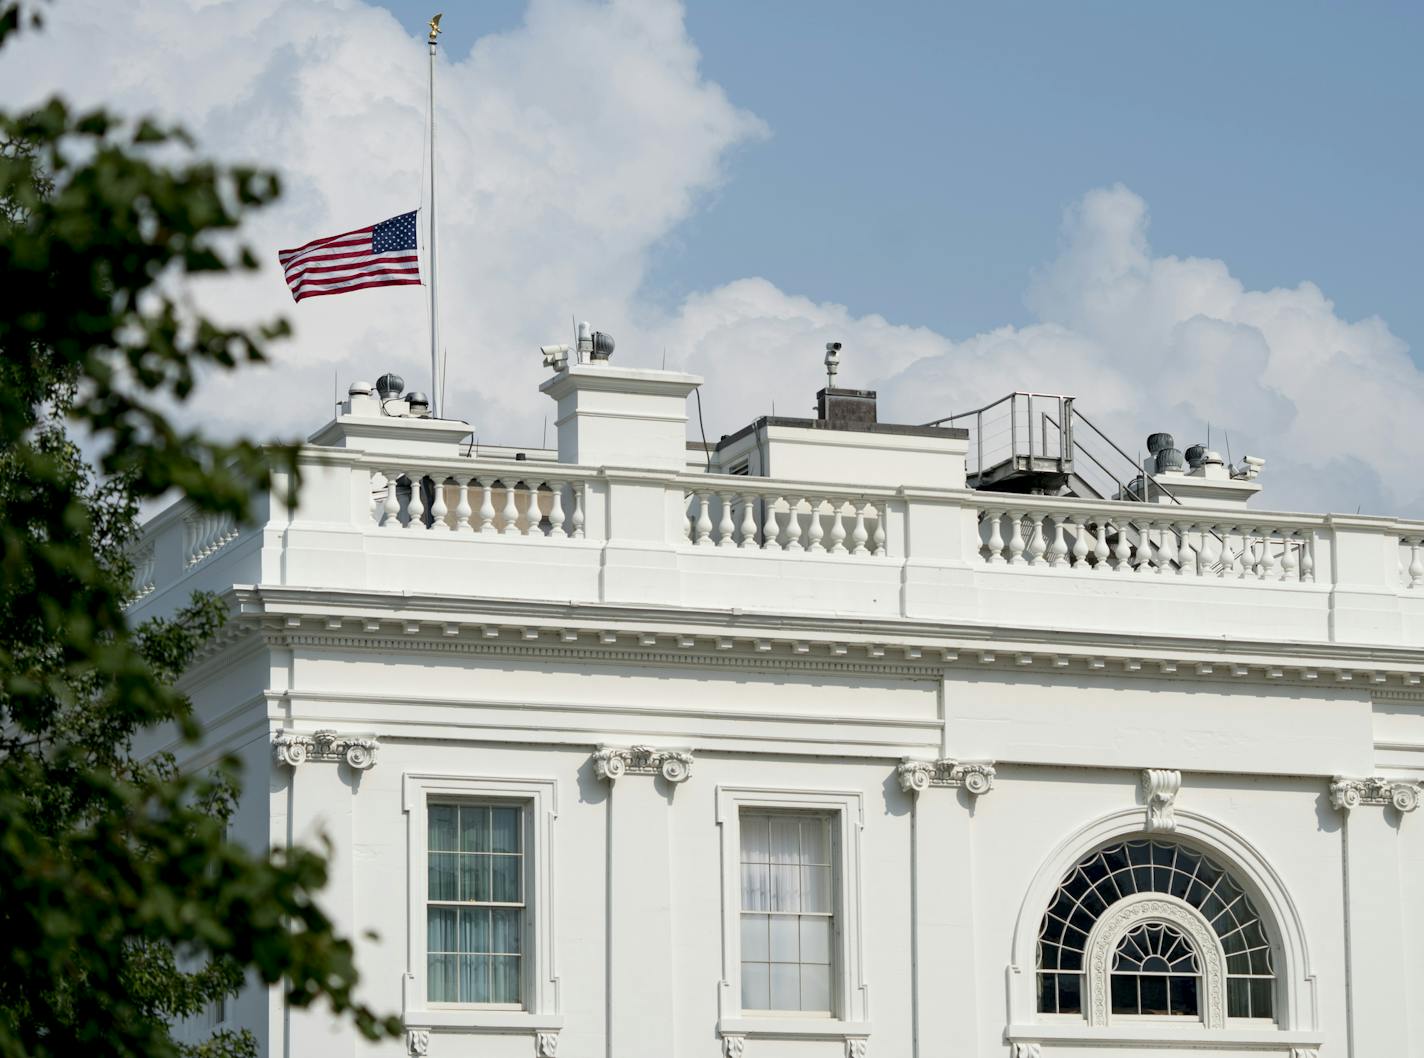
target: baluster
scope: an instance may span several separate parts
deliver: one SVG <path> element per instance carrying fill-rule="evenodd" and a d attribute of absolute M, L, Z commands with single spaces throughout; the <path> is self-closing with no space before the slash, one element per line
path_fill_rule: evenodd
<path fill-rule="evenodd" d="M 741 538 L 740 547 L 744 549 L 755 548 L 757 544 L 757 526 L 755 516 L 756 498 L 749 494 L 742 498 L 743 507 L 740 531 Z"/>
<path fill-rule="evenodd" d="M 872 555 L 878 557 L 884 557 L 887 552 L 886 546 L 887 540 L 886 521 L 888 505 L 883 503 L 872 504 L 872 508 L 876 522 L 876 527 L 871 539 Z"/>
<path fill-rule="evenodd" d="M 483 534 L 491 534 L 496 532 L 494 521 L 496 512 L 492 500 L 492 478 L 484 477 L 480 479 L 481 485 L 481 501 L 479 511 L 480 522 L 479 531 Z"/>
<path fill-rule="evenodd" d="M 1027 517 L 1031 525 L 1031 529 L 1026 550 L 1029 560 L 1029 566 L 1038 567 L 1046 566 L 1047 562 L 1044 557 L 1047 549 L 1043 531 L 1043 524 L 1044 516 L 1039 512 L 1028 512 Z"/>
<path fill-rule="evenodd" d="M 1054 568 L 1066 568 L 1069 564 L 1067 560 L 1068 546 L 1065 537 L 1064 529 L 1065 515 L 1053 515 L 1054 526 L 1053 537 L 1048 549 L 1049 565 Z"/>
<path fill-rule="evenodd" d="M 559 481 L 551 481 L 547 483 L 551 491 L 551 504 L 549 514 L 550 528 L 549 537 L 554 538 L 566 538 L 568 534 L 564 528 L 565 518 L 562 495 L 563 495 L 564 483 Z"/>
<path fill-rule="evenodd" d="M 1198 551 L 1198 576 L 1219 576 L 1220 550 L 1221 546 L 1216 526 L 1210 525 L 1201 526 L 1201 545 Z"/>
<path fill-rule="evenodd" d="M 847 536 L 847 530 L 844 519 L 845 500 L 832 500 L 832 520 L 830 534 L 831 544 L 829 551 L 836 554 L 844 554 L 849 552 L 844 542 Z"/>
<path fill-rule="evenodd" d="M 387 487 L 386 496 L 383 503 L 384 517 L 381 528 L 390 529 L 401 529 L 398 489 L 399 472 L 394 470 L 386 473 Z"/>
<path fill-rule="evenodd" d="M 730 548 L 735 546 L 735 525 L 732 514 L 733 493 L 724 492 L 718 494 L 720 506 L 720 515 L 717 529 L 718 533 L 717 546 L 724 548 Z"/>
<path fill-rule="evenodd" d="M 1408 588 L 1412 590 L 1424 587 L 1424 539 L 1418 538 L 1413 538 L 1405 541 L 1410 550 L 1410 561 L 1405 571 L 1408 578 Z"/>
<path fill-rule="evenodd" d="M 1259 579 L 1270 581 L 1278 579 L 1278 564 L 1271 545 L 1274 543 L 1274 531 L 1268 527 L 1258 527 L 1261 541 L 1261 561 L 1258 575 Z"/>
<path fill-rule="evenodd" d="M 1107 541 L 1107 519 L 1100 519 L 1097 525 L 1093 548 L 1093 554 L 1095 562 L 1092 570 L 1097 573 L 1105 572 L 1110 569 L 1109 560 L 1111 553 Z"/>
<path fill-rule="evenodd" d="M 776 506 L 782 501 L 780 496 L 766 498 L 765 505 L 763 527 L 763 549 L 780 549 L 779 536 L 779 527 L 776 515 Z"/>
<path fill-rule="evenodd" d="M 1070 520 L 1069 524 L 1073 532 L 1074 538 L 1071 550 L 1071 565 L 1075 568 L 1083 568 L 1090 550 L 1088 545 L 1087 536 L 1086 519 L 1081 516 L 1076 516 Z"/>
<path fill-rule="evenodd" d="M 367 508 L 369 521 L 379 527 L 382 519 L 383 510 L 379 508 L 376 499 L 376 492 L 375 477 L 380 476 L 384 482 L 384 475 L 377 471 L 371 471 L 368 477 L 368 487 L 369 495 Z"/>
<path fill-rule="evenodd" d="M 790 496 L 788 500 L 788 520 L 785 533 L 786 541 L 786 550 L 795 552 L 804 550 L 799 540 L 802 533 L 799 521 L 799 512 L 801 500 L 799 496 Z"/>
<path fill-rule="evenodd" d="M 1153 546 L 1151 538 L 1151 532 L 1155 523 L 1150 520 L 1140 520 L 1137 525 L 1137 533 L 1138 537 L 1135 552 L 1131 560 L 1134 571 L 1139 574 L 1145 574 L 1154 572 L 1153 556 Z M 1160 549 L 1156 560 L 1161 561 Z"/>
<path fill-rule="evenodd" d="M 825 549 L 821 542 L 824 535 L 824 531 L 821 521 L 820 509 L 824 501 L 813 498 L 808 498 L 808 503 L 810 510 L 807 531 L 807 552 L 825 553 Z"/>
<path fill-rule="evenodd" d="M 1022 529 L 1025 513 L 1018 511 L 1009 511 L 1008 516 L 1011 520 L 1011 533 L 1008 546 L 1010 556 L 1009 565 L 1018 566 L 1028 564 L 1023 556 L 1025 548 L 1025 542 Z"/>
<path fill-rule="evenodd" d="M 411 485 L 408 511 L 409 517 L 405 527 L 408 530 L 426 529 L 423 518 L 424 512 L 424 502 L 421 494 L 423 490 L 423 480 L 419 474 L 408 474 Z"/>
<path fill-rule="evenodd" d="M 1294 532 L 1284 531 L 1280 533 L 1282 539 L 1283 547 L 1281 562 L 1281 580 L 1287 582 L 1299 582 L 1299 561 L 1294 539 Z"/>
<path fill-rule="evenodd" d="M 1177 575 L 1182 576 L 1195 576 L 1197 571 L 1196 553 L 1190 535 L 1194 526 L 1192 522 L 1187 521 L 1178 523 L 1177 527 L 1179 535 Z"/>
<path fill-rule="evenodd" d="M 458 487 L 458 499 L 455 511 L 455 521 L 454 530 L 460 532 L 473 532 L 474 528 L 470 520 L 473 512 L 469 502 L 468 489 L 469 482 L 473 479 L 462 476 L 454 479 Z"/>
<path fill-rule="evenodd" d="M 710 536 L 713 527 L 709 513 L 709 493 L 697 493 L 698 516 L 696 520 L 696 537 L 695 542 L 697 546 L 707 547 L 714 546 Z"/>
<path fill-rule="evenodd" d="M 432 530 L 438 529 L 446 531 L 453 529 L 445 520 L 449 512 L 444 496 L 445 480 L 432 478 L 432 502 L 430 510 L 432 520 L 430 526 Z"/>
<path fill-rule="evenodd" d="M 1131 556 L 1131 550 L 1126 531 L 1128 522 L 1115 520 L 1113 524 L 1117 531 L 1117 539 L 1113 549 L 1114 565 L 1115 571 L 1119 573 L 1127 573 L 1131 572 L 1130 560 Z"/>
<path fill-rule="evenodd" d="M 682 532 L 686 541 L 690 544 L 693 539 L 693 532 L 696 519 L 695 509 L 696 497 L 696 492 L 687 492 L 684 496 L 684 512 L 682 520 Z"/>
<path fill-rule="evenodd" d="M 1313 552 L 1314 548 L 1314 530 L 1305 530 L 1298 533 L 1300 540 L 1300 578 L 1302 583 L 1314 583 L 1315 579 L 1314 571 L 1315 565 Z"/>
<path fill-rule="evenodd" d="M 989 533 L 986 546 L 988 551 L 987 562 L 992 565 L 1005 564 L 1006 560 L 1003 556 L 1004 542 L 1001 530 L 1001 520 L 1003 512 L 996 510 L 985 510 L 981 515 L 989 523 Z"/>
<path fill-rule="evenodd" d="M 540 495 L 540 482 L 533 480 L 526 481 L 527 497 L 525 516 L 525 535 L 542 538 L 544 534 L 544 520 L 539 499 Z"/>
<path fill-rule="evenodd" d="M 503 535 L 517 535 L 520 531 L 518 523 L 519 513 L 515 498 L 516 484 L 500 479 L 505 492 L 505 500 L 501 514 L 503 524 L 501 531 Z"/>
<path fill-rule="evenodd" d="M 583 503 L 584 492 L 586 487 L 586 481 L 578 481 L 570 485 L 574 506 L 572 517 L 572 524 L 573 528 L 572 535 L 573 539 L 583 539 L 585 535 L 585 515 Z"/>
<path fill-rule="evenodd" d="M 860 501 L 852 501 L 855 513 L 855 520 L 850 537 L 852 543 L 851 554 L 857 556 L 865 556 L 868 552 L 866 545 L 868 535 L 864 517 L 864 504 Z"/>
<path fill-rule="evenodd" d="M 1248 541 L 1244 527 L 1232 525 L 1225 528 L 1227 544 L 1231 551 L 1230 556 L 1229 568 L 1224 572 L 1225 576 L 1236 579 L 1243 579 L 1247 574 Z M 1239 545 L 1232 540 L 1233 535 L 1240 535 Z"/>

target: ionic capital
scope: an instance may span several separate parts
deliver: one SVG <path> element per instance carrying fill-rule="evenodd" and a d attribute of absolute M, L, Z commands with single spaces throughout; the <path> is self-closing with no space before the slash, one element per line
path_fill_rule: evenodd
<path fill-rule="evenodd" d="M 970 794 L 976 796 L 986 793 L 992 788 L 996 772 L 993 762 L 981 761 L 961 761 L 951 758 L 945 758 L 929 761 L 904 758 L 897 767 L 897 777 L 902 791 L 917 794 L 932 786 L 951 787 L 962 787 Z"/>
<path fill-rule="evenodd" d="M 1402 813 L 1413 811 L 1418 806 L 1420 798 L 1420 785 L 1413 782 L 1391 780 L 1379 777 L 1357 778 L 1337 777 L 1332 780 L 1330 787 L 1330 799 L 1332 806 L 1339 810 L 1347 811 L 1362 805 L 1392 805 Z"/>
<path fill-rule="evenodd" d="M 648 746 L 616 747 L 600 746 L 592 757 L 597 777 L 612 782 L 626 774 L 659 774 L 670 783 L 677 784 L 685 782 L 690 776 L 693 757 L 690 751 L 656 749 Z"/>
<path fill-rule="evenodd" d="M 339 762 L 343 759 L 354 770 L 365 771 L 374 765 L 379 744 L 375 737 L 338 734 L 335 730 L 320 730 L 311 734 L 283 731 L 277 733 L 273 741 L 274 757 L 279 764 L 295 767 L 308 761 L 319 762 Z"/>

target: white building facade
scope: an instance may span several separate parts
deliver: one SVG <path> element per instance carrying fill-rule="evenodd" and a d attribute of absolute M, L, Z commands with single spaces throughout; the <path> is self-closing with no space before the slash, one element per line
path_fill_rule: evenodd
<path fill-rule="evenodd" d="M 235 618 L 187 680 L 208 735 L 191 768 L 233 751 L 246 762 L 247 787 L 232 836 L 255 847 L 332 840 L 332 878 L 324 904 L 357 944 L 365 1001 L 404 1017 L 406 1037 L 371 1045 L 321 1010 L 288 1010 L 280 990 L 248 989 L 222 1016 L 255 1032 L 267 1056 L 417 1055 L 505 1058 L 874 1058 L 1424 1055 L 1424 813 L 1416 812 L 1424 763 L 1424 522 L 1247 511 L 1248 487 L 1174 476 L 1182 502 L 1130 502 L 967 489 L 985 457 L 964 429 L 890 427 L 860 419 L 764 420 L 706 450 L 685 444 L 687 400 L 698 378 L 594 362 L 561 366 L 542 387 L 557 404 L 558 451 L 477 448 L 466 425 L 415 417 L 398 394 L 354 394 L 302 452 L 298 502 L 278 479 L 249 528 L 171 508 L 147 526 L 135 618 L 171 611 L 197 589 L 225 594 Z"/>

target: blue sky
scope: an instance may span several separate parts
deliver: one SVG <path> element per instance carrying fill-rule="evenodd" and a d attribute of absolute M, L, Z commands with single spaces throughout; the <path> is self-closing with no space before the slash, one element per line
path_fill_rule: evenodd
<path fill-rule="evenodd" d="M 1379 314 L 1424 363 L 1424 137 L 1417 132 L 1424 95 L 1424 4 L 1210 3 L 1191 5 L 1098 3 L 872 4 L 850 0 L 694 0 L 686 6 L 688 34 L 701 53 L 703 74 L 769 125 L 769 137 L 737 147 L 724 185 L 656 248 L 646 290 L 668 304 L 737 276 L 762 275 L 780 286 L 959 337 L 1031 318 L 1022 295 L 1030 272 L 1054 256 L 1061 212 L 1089 189 L 1122 181 L 1151 205 L 1153 246 L 1163 253 L 1220 257 L 1252 289 L 1315 281 L 1348 319 Z M 466 54 L 478 35 L 515 29 L 525 14 L 521 0 L 483 0 L 446 11 L 443 45 L 453 56 Z M 439 0 L 384 3 L 415 34 Z"/>
<path fill-rule="evenodd" d="M 844 341 L 840 382 L 879 391 L 882 419 L 914 423 L 969 409 L 1018 388 L 1070 394 L 1130 452 L 1158 429 L 1186 444 L 1229 433 L 1235 453 L 1265 456 L 1263 507 L 1424 515 L 1417 454 L 1424 411 L 1420 101 L 1424 15 L 1418 5 L 1002 3 L 972 5 L 789 0 L 449 0 L 438 79 L 442 334 L 450 361 L 445 411 L 476 424 L 482 441 L 537 445 L 549 413 L 537 345 L 567 339 L 573 314 L 618 337 L 618 363 L 697 372 L 710 436 L 733 432 L 760 413 L 809 411 L 826 340 Z M 266 268 L 256 276 L 195 288 L 198 302 L 235 319 L 288 316 L 295 334 L 236 396 L 219 384 L 201 389 L 189 412 L 219 432 L 302 437 L 331 415 L 333 387 L 393 370 L 429 389 L 428 305 L 419 286 L 292 302 L 275 263 L 277 249 L 395 215 L 422 204 L 426 0 L 57 0 L 46 29 L 0 51 L 0 94 L 17 104 L 55 93 L 184 122 L 207 152 L 277 168 L 285 195 L 244 227 Z"/>

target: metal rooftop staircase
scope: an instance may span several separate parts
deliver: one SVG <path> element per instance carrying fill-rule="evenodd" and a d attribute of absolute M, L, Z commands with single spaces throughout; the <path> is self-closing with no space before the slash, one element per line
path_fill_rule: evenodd
<path fill-rule="evenodd" d="M 968 429 L 967 485 L 972 488 L 986 491 L 1142 501 L 1146 499 L 1140 464 L 1078 410 L 1073 396 L 1016 391 L 985 406 L 930 422 L 929 426 L 955 426 Z M 1154 490 L 1179 503 L 1169 490 L 1157 483 Z"/>

